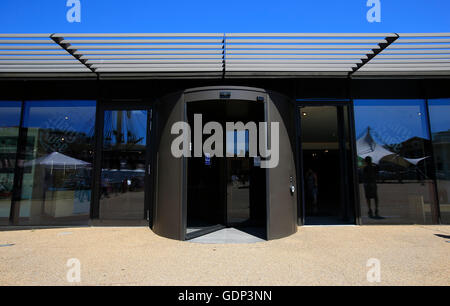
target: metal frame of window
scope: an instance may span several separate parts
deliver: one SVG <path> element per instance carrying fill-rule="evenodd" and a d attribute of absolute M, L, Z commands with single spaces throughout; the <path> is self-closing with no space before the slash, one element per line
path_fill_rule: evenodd
<path fill-rule="evenodd" d="M 427 98 L 425 99 L 426 119 L 427 126 L 429 141 L 430 139 L 430 154 L 432 161 L 432 170 L 433 192 L 433 198 L 434 210 L 432 207 L 430 211 L 434 212 L 432 215 L 432 220 L 433 224 L 441 224 L 441 210 L 440 212 L 441 206 L 439 200 L 439 195 L 437 177 L 436 161 L 434 149 L 432 133 L 431 126 L 431 120 L 430 116 L 429 99 Z"/>
<path fill-rule="evenodd" d="M 19 128 L 18 139 L 16 149 L 16 154 L 13 185 L 13 195 L 11 201 L 9 222 L 12 226 L 18 223 L 19 216 L 19 212 L 22 188 L 21 187 L 22 182 L 23 168 L 19 166 L 19 160 L 25 160 L 24 156 L 26 141 L 23 134 L 23 124 L 25 107 L 25 101 L 21 99 L 21 108 L 20 113 Z"/>

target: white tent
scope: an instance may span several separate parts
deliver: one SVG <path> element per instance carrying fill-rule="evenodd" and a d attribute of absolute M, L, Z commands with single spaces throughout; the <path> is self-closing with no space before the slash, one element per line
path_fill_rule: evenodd
<path fill-rule="evenodd" d="M 370 133 L 370 126 L 364 135 L 357 140 L 357 148 L 358 156 L 364 159 L 368 156 L 372 157 L 372 162 L 378 165 L 383 158 L 389 161 L 403 166 L 407 166 L 409 164 L 417 165 L 419 162 L 428 157 L 424 157 L 415 159 L 405 158 L 397 154 L 386 149 L 381 145 L 375 141 Z"/>
<path fill-rule="evenodd" d="M 77 159 L 71 157 L 58 152 L 53 152 L 48 155 L 29 161 L 24 164 L 25 167 L 29 167 L 35 165 L 43 165 L 41 166 L 51 167 L 51 169 L 74 169 L 91 165 L 90 163 Z"/>
<path fill-rule="evenodd" d="M 366 133 L 362 137 L 357 140 L 357 148 L 358 156 L 364 159 L 369 155 L 372 159 L 372 163 L 378 164 L 383 157 L 394 154 L 396 154 L 386 149 L 381 145 L 376 142 L 373 138 L 370 133 L 370 128 L 368 128 Z"/>
<path fill-rule="evenodd" d="M 421 161 L 429 157 L 430 156 L 426 156 L 426 157 L 414 159 L 411 159 L 405 158 L 406 160 L 415 165 Z"/>

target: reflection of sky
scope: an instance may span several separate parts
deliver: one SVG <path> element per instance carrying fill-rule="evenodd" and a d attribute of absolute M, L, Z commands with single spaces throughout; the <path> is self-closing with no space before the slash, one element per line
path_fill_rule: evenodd
<path fill-rule="evenodd" d="M 15 101 L 0 101 L 0 127 L 15 127 L 19 126 L 20 122 L 21 102 Z"/>
<path fill-rule="evenodd" d="M 433 99 L 428 101 L 429 107 L 430 120 L 431 128 L 432 133 L 435 133 L 443 131 L 450 131 L 450 99 Z"/>
<path fill-rule="evenodd" d="M 62 100 L 60 101 L 25 101 L 24 123 L 24 127 L 48 128 L 81 132 L 88 134 L 93 134 L 95 127 L 96 101 L 86 101 Z"/>
<path fill-rule="evenodd" d="M 423 138 L 428 139 L 428 131 L 426 121 L 426 109 L 424 100 L 354 100 L 355 106 L 355 118 L 356 136 L 360 137 L 369 126 L 372 130 L 372 136 L 374 136 L 375 140 L 383 144 L 393 144 L 402 142 L 416 136 Z"/>
<path fill-rule="evenodd" d="M 249 130 L 239 131 L 233 130 L 235 131 L 226 131 L 226 151 L 227 155 L 233 154 L 236 155 L 242 150 L 245 150 L 245 152 L 248 152 L 249 148 Z"/>
<path fill-rule="evenodd" d="M 122 125 L 121 129 L 123 136 L 124 143 L 128 143 L 129 140 L 135 140 L 139 139 L 141 140 L 135 144 L 139 144 L 146 145 L 147 118 L 147 111 L 143 110 L 131 110 L 127 111 L 121 111 L 122 117 Z M 111 136 L 110 142 L 111 146 L 117 143 L 116 137 L 112 131 L 117 131 L 117 121 L 118 111 L 105 111 L 104 132 L 104 136 Z M 128 139 L 130 135 L 132 138 Z"/>

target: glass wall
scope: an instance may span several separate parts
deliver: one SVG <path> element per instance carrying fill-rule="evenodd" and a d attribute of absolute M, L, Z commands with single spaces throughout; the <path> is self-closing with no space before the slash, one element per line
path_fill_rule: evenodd
<path fill-rule="evenodd" d="M 358 162 L 359 186 L 362 224 L 424 224 L 435 222 L 436 210 L 433 176 L 433 161 L 431 157 L 431 143 L 428 129 L 426 104 L 424 100 L 355 100 L 355 121 Z"/>
<path fill-rule="evenodd" d="M 146 149 L 147 137 L 147 121 L 149 116 L 149 112 L 145 110 L 109 110 L 104 112 L 101 182 L 100 199 L 100 218 L 114 220 L 140 220 L 144 219 Z"/>
<path fill-rule="evenodd" d="M 19 224 L 29 225 L 46 224 L 79 224 L 85 223 L 89 220 L 90 210 L 95 126 L 96 101 L 68 101 L 24 101 L 23 135 L 25 140 L 21 146 L 25 157 L 21 168 L 21 195 L 19 219 Z"/>
<path fill-rule="evenodd" d="M 450 99 L 437 99 L 428 101 L 430 121 L 432 138 L 433 150 L 435 162 L 438 196 L 440 208 L 441 222 L 445 224 L 450 224 L 450 202 L 449 198 L 450 192 Z"/>
<path fill-rule="evenodd" d="M 7 224 L 9 220 L 13 188 L 15 163 L 16 159 L 17 147 L 19 132 L 21 108 L 21 102 L 15 101 L 0 101 L 0 224 Z"/>

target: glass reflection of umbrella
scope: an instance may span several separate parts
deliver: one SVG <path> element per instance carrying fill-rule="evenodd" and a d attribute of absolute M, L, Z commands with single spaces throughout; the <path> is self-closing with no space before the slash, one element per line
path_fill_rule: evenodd
<path fill-rule="evenodd" d="M 68 169 L 76 169 L 81 167 L 85 167 L 91 165 L 90 163 L 77 159 L 71 157 L 58 152 L 53 152 L 48 155 L 29 161 L 24 164 L 25 167 L 29 167 L 35 165 L 41 165 L 47 167 L 51 167 L 51 174 L 53 171 L 53 169 Z"/>
<path fill-rule="evenodd" d="M 406 168 L 410 167 L 412 165 L 417 166 L 418 163 L 423 160 L 427 158 L 429 156 L 420 158 L 412 159 L 403 157 L 397 154 L 392 154 L 382 158 L 383 161 L 393 163 L 403 167 Z"/>
<path fill-rule="evenodd" d="M 364 135 L 357 140 L 357 151 L 359 156 L 364 159 L 369 155 L 372 159 L 372 163 L 378 164 L 382 161 L 384 162 L 388 162 L 407 168 L 412 165 L 416 165 L 422 160 L 426 159 L 427 157 L 412 159 L 403 157 L 396 153 L 390 151 L 385 148 L 374 140 L 370 132 L 371 131 L 370 126 Z"/>
<path fill-rule="evenodd" d="M 364 159 L 369 155 L 372 159 L 372 163 L 379 164 L 382 159 L 387 156 L 392 155 L 396 155 L 396 154 L 386 149 L 381 145 L 376 142 L 373 138 L 370 132 L 371 128 L 368 128 L 366 133 L 361 137 L 357 141 L 357 148 L 358 156 Z"/>

